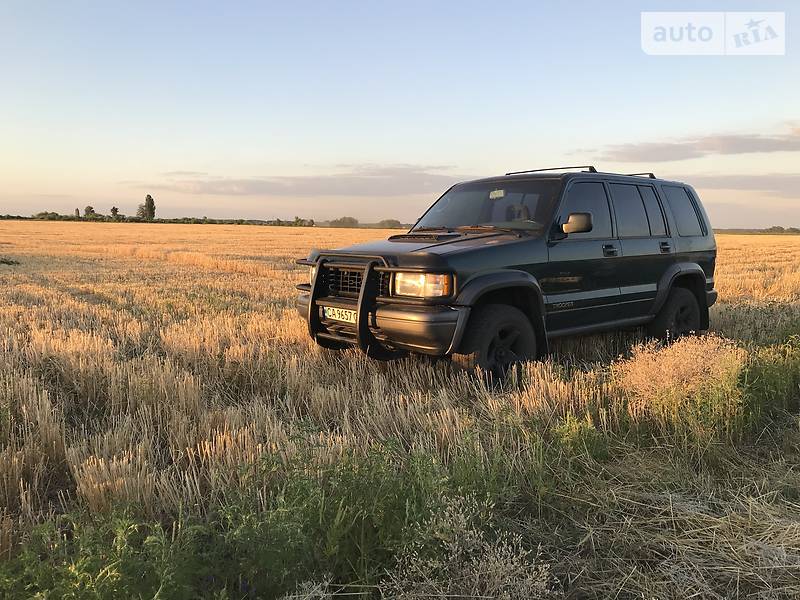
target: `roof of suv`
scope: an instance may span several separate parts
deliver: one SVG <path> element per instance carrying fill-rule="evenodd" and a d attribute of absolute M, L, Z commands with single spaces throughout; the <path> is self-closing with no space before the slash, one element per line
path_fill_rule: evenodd
<path fill-rule="evenodd" d="M 483 183 L 513 181 L 531 180 L 536 179 L 563 179 L 565 182 L 571 179 L 583 179 L 596 180 L 617 179 L 623 181 L 631 182 L 635 181 L 641 183 L 654 182 L 672 184 L 683 186 L 688 185 L 682 182 L 643 175 L 631 175 L 601 172 L 578 171 L 580 172 L 537 172 L 509 174 L 494 176 L 461 182 L 459 183 Z"/>

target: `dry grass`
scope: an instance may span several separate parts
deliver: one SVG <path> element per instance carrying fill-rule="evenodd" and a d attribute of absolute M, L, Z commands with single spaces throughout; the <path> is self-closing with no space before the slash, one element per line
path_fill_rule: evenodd
<path fill-rule="evenodd" d="M 618 362 L 613 367 L 626 398 L 630 417 L 635 422 L 646 420 L 656 423 L 661 431 L 688 428 L 692 439 L 703 442 L 716 435 L 731 436 L 740 428 L 742 391 L 739 387 L 739 381 L 747 363 L 747 352 L 726 339 L 710 335 L 704 338 L 688 338 L 664 349 L 653 344 L 637 347 L 630 359 Z"/>
<path fill-rule="evenodd" d="M 424 449 L 448 465 L 468 452 L 488 462 L 500 452 L 522 466 L 542 463 L 541 440 L 578 439 L 578 449 L 595 433 L 625 439 L 633 431 L 665 443 L 688 446 L 728 443 L 741 433 L 742 391 L 739 385 L 754 346 L 779 343 L 800 332 L 800 236 L 719 236 L 717 284 L 722 301 L 711 311 L 713 336 L 681 342 L 669 348 L 639 347 L 636 335 L 597 336 L 560 344 L 555 359 L 523 367 L 519 386 L 500 392 L 446 366 L 412 361 L 377 365 L 353 351 L 335 355 L 314 347 L 293 308 L 294 284 L 304 280 L 307 272 L 292 262 L 313 247 L 335 247 L 386 235 L 382 231 L 214 226 L 0 222 L 3 255 L 15 264 L 0 264 L 0 551 L 6 552 L 34 524 L 67 507 L 82 506 L 101 513 L 122 502 L 153 516 L 208 512 L 243 476 L 242 466 L 256 463 L 266 452 L 289 460 L 311 442 L 322 465 L 393 439 L 404 448 Z M 784 475 L 761 489 L 714 492 L 719 482 L 693 480 L 691 491 L 675 482 L 678 497 L 659 489 L 643 493 L 637 473 L 634 484 L 623 475 L 604 480 L 607 520 L 579 525 L 589 533 L 574 556 L 556 543 L 551 550 L 565 561 L 609 551 L 615 558 L 591 567 L 607 571 L 570 573 L 569 588 L 605 595 L 674 595 L 668 589 L 736 596 L 728 581 L 697 583 L 717 566 L 743 579 L 748 590 L 784 595 L 797 589 L 798 534 L 788 524 L 798 517 L 797 506 L 775 491 L 798 483 Z M 246 483 L 268 493 L 271 479 L 264 473 Z M 640 569 L 655 555 L 668 562 L 648 573 Z M 643 563 L 623 553 L 640 546 Z M 694 561 L 712 561 L 687 572 L 680 567 Z M 770 457 L 769 465 L 788 460 L 787 456 Z"/>
<path fill-rule="evenodd" d="M 722 235 L 717 237 L 720 251 L 716 272 L 717 286 L 721 296 L 726 302 L 743 301 L 788 301 L 797 302 L 800 298 L 800 240 L 798 236 Z"/>

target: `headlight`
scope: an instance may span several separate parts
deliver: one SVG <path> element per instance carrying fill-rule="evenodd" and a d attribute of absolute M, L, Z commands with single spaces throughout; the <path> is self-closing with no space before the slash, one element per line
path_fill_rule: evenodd
<path fill-rule="evenodd" d="M 452 280 L 451 275 L 441 274 L 413 273 L 397 272 L 394 277 L 394 294 L 403 296 L 426 297 L 424 298 L 447 296 L 451 294 L 452 288 Z"/>
<path fill-rule="evenodd" d="M 315 265 L 310 267 L 309 274 L 309 284 L 313 286 L 314 276 L 315 278 L 317 266 Z"/>

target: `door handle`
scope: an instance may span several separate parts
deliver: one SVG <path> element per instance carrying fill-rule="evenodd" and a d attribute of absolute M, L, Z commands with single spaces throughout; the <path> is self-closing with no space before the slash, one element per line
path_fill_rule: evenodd
<path fill-rule="evenodd" d="M 671 250 L 671 245 L 669 242 L 665 242 L 661 241 L 659 246 L 662 253 L 669 253 Z"/>
<path fill-rule="evenodd" d="M 618 252 L 617 247 L 612 244 L 604 244 L 602 247 L 604 256 L 617 256 Z"/>

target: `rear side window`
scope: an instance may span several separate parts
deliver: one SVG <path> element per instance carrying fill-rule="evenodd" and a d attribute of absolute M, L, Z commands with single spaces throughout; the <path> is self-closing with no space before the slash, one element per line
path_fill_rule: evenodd
<path fill-rule="evenodd" d="M 662 186 L 676 221 L 678 232 L 680 236 L 699 236 L 703 234 L 699 219 L 693 203 L 685 188 L 674 186 Z"/>
<path fill-rule="evenodd" d="M 610 210 L 604 186 L 599 182 L 581 182 L 573 185 L 567 193 L 566 199 L 559 215 L 560 223 L 565 223 L 570 213 L 587 212 L 592 214 L 593 224 L 592 232 L 576 233 L 568 235 L 570 239 L 600 238 L 612 238 L 612 232 Z"/>
<path fill-rule="evenodd" d="M 650 228 L 651 235 L 658 237 L 666 235 L 666 225 L 663 213 L 658 200 L 652 187 L 648 186 L 638 186 L 638 189 L 644 203 Z"/>
<path fill-rule="evenodd" d="M 647 216 L 642 198 L 635 185 L 617 184 L 610 184 L 611 192 L 617 224 L 617 228 L 619 237 L 646 237 L 650 235 L 650 229 Z"/>

